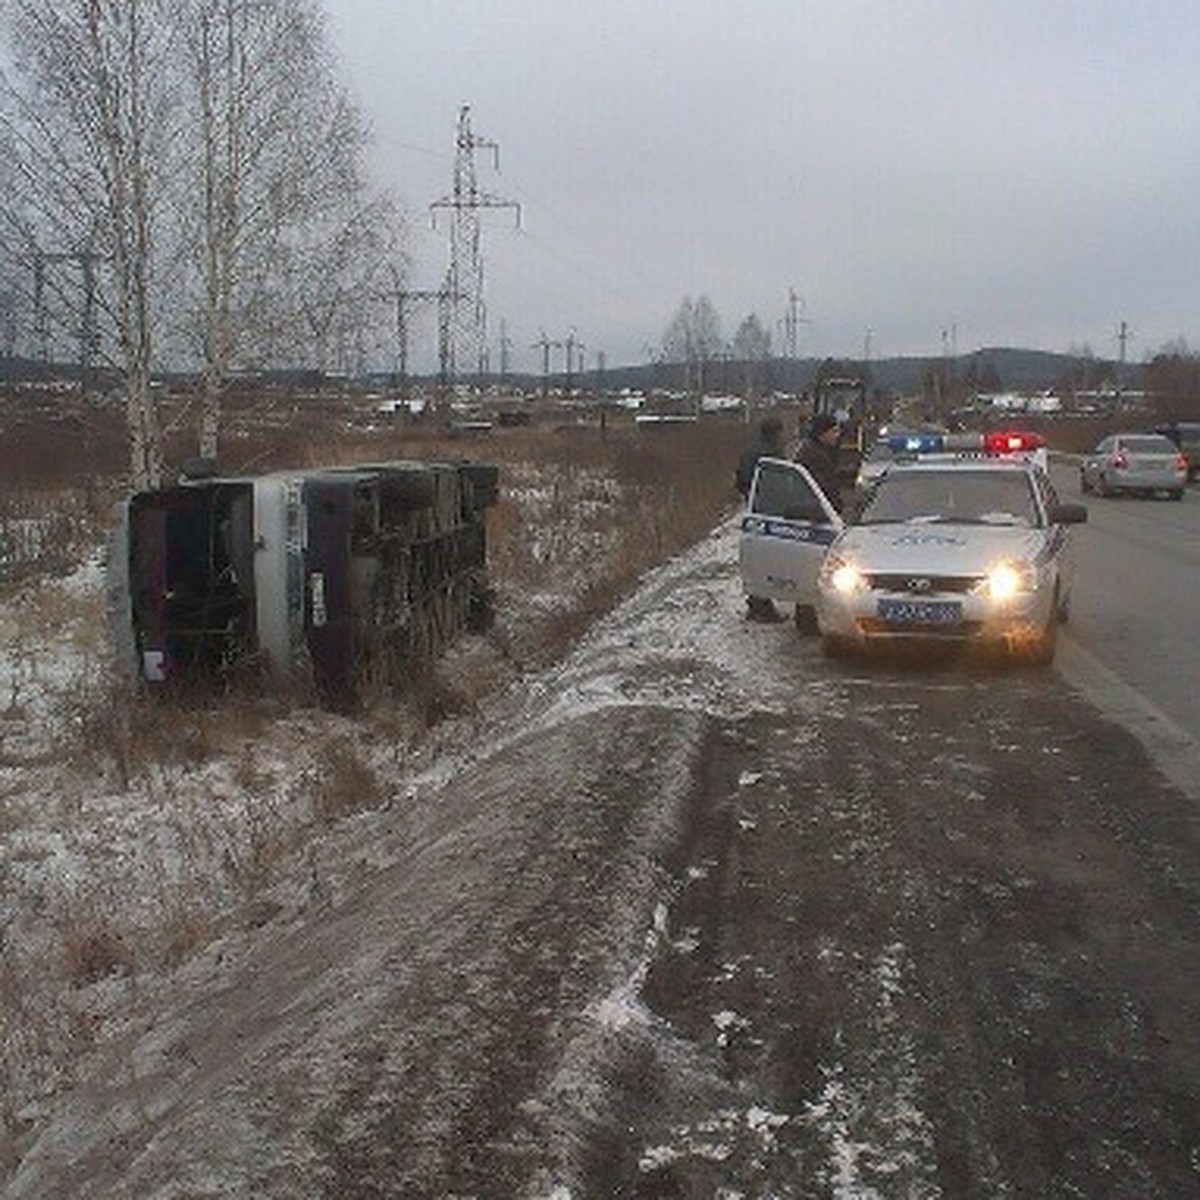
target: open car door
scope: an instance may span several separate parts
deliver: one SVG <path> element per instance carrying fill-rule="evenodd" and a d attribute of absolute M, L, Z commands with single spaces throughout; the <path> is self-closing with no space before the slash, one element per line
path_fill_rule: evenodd
<path fill-rule="evenodd" d="M 745 595 L 794 605 L 808 610 L 815 604 L 817 576 L 826 551 L 843 526 L 843 520 L 808 471 L 800 464 L 783 459 L 763 458 L 759 461 L 742 519 L 739 552 L 739 563 Z"/>

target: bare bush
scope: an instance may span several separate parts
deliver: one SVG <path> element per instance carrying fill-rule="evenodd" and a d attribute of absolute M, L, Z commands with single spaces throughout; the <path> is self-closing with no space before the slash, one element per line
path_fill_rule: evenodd
<path fill-rule="evenodd" d="M 379 807 L 384 793 L 375 771 L 363 758 L 354 740 L 347 735 L 335 735 L 318 747 L 312 780 L 314 817 L 320 825 L 328 825 L 349 814 Z"/>

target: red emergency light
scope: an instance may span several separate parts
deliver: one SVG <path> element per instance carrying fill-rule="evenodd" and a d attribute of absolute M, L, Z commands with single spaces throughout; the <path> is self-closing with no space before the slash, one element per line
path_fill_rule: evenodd
<path fill-rule="evenodd" d="M 1020 431 L 991 431 L 984 434 L 984 451 L 990 454 L 1001 454 L 1022 453 L 1040 449 L 1044 444 L 1044 438 L 1036 432 Z"/>

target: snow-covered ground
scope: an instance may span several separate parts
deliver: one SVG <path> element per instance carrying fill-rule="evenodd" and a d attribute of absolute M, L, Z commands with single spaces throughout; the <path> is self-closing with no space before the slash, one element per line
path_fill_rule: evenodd
<path fill-rule="evenodd" d="M 771 654 L 790 629 L 756 630 L 741 624 L 734 525 L 727 523 L 698 545 L 652 572 L 620 609 L 585 636 L 562 663 L 490 691 L 477 706 L 419 737 L 388 723 L 356 723 L 320 712 L 290 713 L 238 731 L 215 712 L 189 714 L 197 747 L 168 762 L 139 760 L 124 779 L 97 753 L 91 779 L 80 776 L 78 753 L 10 768 L 10 795 L 23 803 L 4 850 L 6 979 L 22 995 L 21 1020 L 6 1019 L 6 1133 L 12 1159 L 25 1151 L 75 1080 L 93 1074 L 98 1057 L 144 1026 L 162 996 L 178 995 L 181 981 L 213 995 L 258 953 L 256 948 L 403 864 L 405 877 L 422 877 L 421 859 L 433 862 L 474 838 L 473 823 L 500 820 L 504 805 L 482 802 L 478 818 L 462 810 L 463 783 L 478 763 L 495 779 L 498 763 L 528 759 L 532 746 L 574 745 L 580 729 L 601 728 L 617 713 L 678 712 L 683 723 L 677 763 L 667 741 L 653 748 L 664 790 L 646 808 L 669 821 L 671 788 L 688 789 L 693 726 L 708 713 L 796 708 L 796 695 L 784 682 L 775 696 L 762 688 Z M 598 1034 L 639 1021 L 636 973 L 603 994 L 593 1015 Z M 555 1095 L 588 1086 L 592 1035 L 585 1029 L 564 1053 L 561 1073 L 548 1086 Z M 459 678 L 504 671 L 487 644 L 470 638 L 449 656 L 445 671 Z M 46 694 L 100 668 L 95 645 L 78 654 L 74 672 L 70 644 L 57 646 L 58 673 L 40 678 Z M 322 799 L 357 772 L 361 812 L 338 811 L 336 822 L 322 818 Z M 133 1053 L 139 1062 L 170 1054 L 171 1020 Z M 626 924 L 641 937 L 643 879 L 617 892 L 631 907 Z M 98 604 L 99 574 L 57 586 L 86 605 Z M 92 1136 L 69 1121 L 58 1129 L 82 1150 Z M 500 854 L 505 840 L 496 828 L 485 840 Z M 653 863 L 640 853 L 630 867 L 653 872 Z M 114 1130 L 139 1115 L 113 1113 Z M 647 662 L 672 664 L 668 671 L 643 668 Z M 657 844 L 665 835 L 648 829 L 644 836 Z M 829 703 L 817 688 L 812 704 Z M 469 866 L 460 886 L 471 887 Z"/>
<path fill-rule="evenodd" d="M 152 922 L 127 963 L 109 946 L 110 974 L 51 993 L 63 1073 L 12 1103 L 10 1154 L 28 1151 L 3 1190 L 9 1196 L 486 1196 L 565 1200 L 602 1195 L 1186 1195 L 1195 1173 L 1197 1064 L 1188 1023 L 1194 1007 L 1196 852 L 1192 815 L 1126 734 L 1097 717 L 1054 673 L 832 665 L 789 625 L 745 622 L 736 570 L 736 522 L 655 568 L 554 665 L 508 681 L 493 646 L 463 644 L 452 664 L 460 680 L 495 671 L 497 684 L 422 739 L 400 726 L 289 712 L 241 729 L 200 721 L 186 755 L 130 758 L 129 783 L 102 773 L 75 806 L 115 839 L 107 886 L 154 896 L 136 840 L 159 844 L 162 863 L 202 860 L 223 883 L 204 882 L 228 903 L 173 971 L 155 958 Z M 254 821 L 291 813 L 304 837 L 281 851 L 273 874 L 233 869 L 271 861 Z M 314 824 L 315 796 L 359 795 L 362 809 Z M 168 845 L 183 812 L 191 828 L 228 833 Z"/>
<path fill-rule="evenodd" d="M 302 911 L 331 886 L 319 864 L 322 838 L 356 818 L 402 803 L 415 778 L 472 738 L 484 702 L 519 677 L 539 628 L 562 618 L 590 589 L 603 585 L 625 529 L 611 512 L 622 500 L 618 486 L 601 471 L 514 467 L 506 469 L 509 526 L 493 544 L 495 578 L 520 575 L 521 587 L 501 596 L 499 628 L 487 639 L 465 638 L 439 663 L 438 686 L 443 719 L 430 728 L 426 713 L 404 703 L 355 721 L 314 709 L 286 709 L 266 703 L 206 701 L 192 707 L 140 702 L 122 692 L 113 675 L 105 611 L 103 552 L 97 552 L 67 577 L 34 579 L 0 601 L 0 1117 L 0 1175 L 17 1160 L 56 1095 L 73 1083 L 94 1050 L 182 966 L 203 953 L 233 956 L 228 939 L 253 939 L 256 930 Z"/>
<path fill-rule="evenodd" d="M 234 961 L 262 927 L 294 917 L 337 885 L 322 839 L 336 827 L 343 838 L 355 818 L 403 805 L 420 790 L 438 786 L 483 750 L 474 741 L 485 703 L 516 705 L 498 727 L 524 736 L 535 707 L 550 725 L 620 700 L 622 660 L 610 642 L 583 648 L 583 673 L 572 683 L 550 672 L 503 692 L 518 674 L 491 641 L 468 637 L 448 652 L 439 673 L 459 702 L 459 715 L 429 730 L 404 707 L 356 721 L 318 710 L 273 712 L 242 703 L 231 711 L 215 701 L 192 709 L 133 701 L 114 685 L 105 622 L 103 560 L 99 553 L 67 578 L 31 582 L 0 608 L 0 880 L 0 993 L 4 997 L 0 1054 L 0 1167 L 17 1161 L 56 1097 L 87 1069 L 93 1050 L 138 1015 L 179 968 L 193 959 Z M 557 597 L 550 584 L 523 597 L 526 615 L 569 603 L 581 572 L 571 570 Z M 652 623 L 666 645 L 677 626 L 669 606 Z M 357 865 L 372 857 L 369 837 Z M 601 547 L 591 542 L 593 571 Z"/>

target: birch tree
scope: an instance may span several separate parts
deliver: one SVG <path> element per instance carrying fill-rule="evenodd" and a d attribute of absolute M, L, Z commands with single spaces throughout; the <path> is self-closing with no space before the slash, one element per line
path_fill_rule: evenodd
<path fill-rule="evenodd" d="M 322 370 L 356 371 L 369 343 L 376 352 L 383 350 L 384 329 L 390 322 L 397 290 L 406 275 L 408 260 L 403 248 L 403 231 L 398 212 L 385 196 L 352 211 L 331 213 L 326 221 L 305 231 L 306 237 L 294 239 L 289 251 L 289 276 L 293 285 L 292 300 L 297 332 L 313 365 Z"/>
<path fill-rule="evenodd" d="M 755 313 L 751 314 L 742 321 L 735 335 L 733 346 L 734 354 L 741 364 L 744 375 L 744 397 L 749 408 L 756 398 L 763 364 L 770 358 L 771 336 Z"/>
<path fill-rule="evenodd" d="M 93 305 L 108 318 L 113 360 L 122 375 L 130 438 L 130 477 L 135 488 L 159 483 L 163 467 L 161 431 L 150 384 L 154 352 L 154 250 L 171 168 L 172 113 L 176 98 L 171 78 L 169 29 L 163 19 L 165 6 L 157 0 L 9 0 L 9 21 L 16 72 L 5 78 L 2 119 L 12 159 L 9 176 L 16 190 L 4 202 L 5 229 L 43 280 L 47 263 L 74 259 L 88 285 L 78 310 Z"/>
<path fill-rule="evenodd" d="M 373 273 L 402 270 L 401 227 L 395 208 L 368 198 L 359 167 L 367 137 L 359 116 L 339 85 L 325 50 L 323 16 L 314 0 L 5 0 L 12 69 L 3 82 L 0 216 L 6 251 L 21 263 L 42 322 L 51 310 L 42 293 L 58 285 L 60 308 L 106 352 L 123 380 L 131 443 L 130 480 L 136 488 L 158 485 L 164 470 L 161 426 L 150 381 L 152 369 L 199 367 L 205 380 L 198 449 L 208 457 L 216 454 L 222 393 L 232 372 L 276 355 L 302 367 L 311 346 L 313 312 L 334 297 L 339 344 L 367 345 L 364 329 L 388 309 L 369 288 Z"/>
<path fill-rule="evenodd" d="M 668 325 L 663 338 L 663 354 L 670 360 L 685 363 L 686 387 L 698 399 L 703 393 L 708 363 L 719 353 L 722 347 L 720 320 L 716 310 L 707 296 L 702 295 L 694 301 L 689 297 L 685 297 Z"/>
<path fill-rule="evenodd" d="M 200 454 L 216 455 L 221 395 L 233 371 L 262 359 L 270 339 L 276 354 L 281 344 L 304 345 L 294 321 L 315 309 L 340 311 L 345 271 L 330 271 L 329 250 L 345 256 L 353 252 L 352 233 L 362 231 L 381 210 L 364 205 L 360 163 L 366 135 L 357 112 L 336 81 L 324 54 L 322 15 L 311 0 L 187 0 L 190 18 L 183 26 L 190 84 L 199 123 L 193 130 L 199 174 L 194 192 L 202 200 L 189 215 L 194 274 L 200 280 L 194 320 L 204 372 L 204 399 L 200 435 Z M 305 290 L 287 272 L 308 269 L 315 255 L 326 269 L 329 295 L 311 296 L 298 312 L 294 298 Z M 326 321 L 319 330 L 319 365 L 325 366 Z M 285 335 L 291 320 L 294 336 Z"/>

